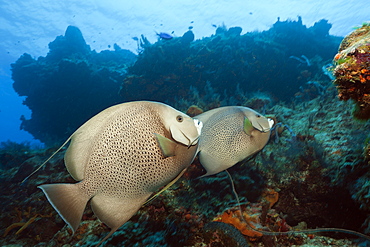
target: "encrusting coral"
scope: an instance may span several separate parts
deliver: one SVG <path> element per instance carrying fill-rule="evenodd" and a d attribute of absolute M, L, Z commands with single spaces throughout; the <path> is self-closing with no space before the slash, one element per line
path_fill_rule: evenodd
<path fill-rule="evenodd" d="M 334 70 L 335 79 L 334 82 L 337 86 L 339 99 L 347 101 L 346 100 L 352 99 L 356 105 L 354 112 L 355 117 L 363 120 L 370 119 L 370 23 L 365 23 L 343 39 L 338 52 L 334 59 L 336 66 Z"/>
<path fill-rule="evenodd" d="M 278 193 L 271 189 L 266 189 L 262 194 L 262 203 L 258 203 L 250 204 L 252 203 L 245 204 L 231 208 L 226 210 L 220 215 L 215 218 L 214 221 L 221 222 L 233 225 L 237 229 L 244 235 L 247 236 L 250 241 L 254 241 L 264 235 L 260 230 L 266 230 L 265 226 L 267 223 L 271 223 L 271 228 L 276 229 L 278 225 L 279 231 L 286 231 L 290 229 L 283 219 L 279 219 L 275 212 L 268 212 L 271 208 L 278 200 Z M 281 222 L 285 222 L 283 227 Z M 240 208 L 242 211 L 241 213 Z"/>

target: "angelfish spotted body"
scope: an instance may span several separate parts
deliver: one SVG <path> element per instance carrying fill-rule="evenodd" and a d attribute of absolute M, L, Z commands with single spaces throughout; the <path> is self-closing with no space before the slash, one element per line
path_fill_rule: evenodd
<path fill-rule="evenodd" d="M 190 165 L 197 151 L 197 144 L 202 125 L 199 120 L 193 119 L 169 106 L 161 103 L 144 101 L 138 101 L 113 106 L 101 112 L 89 120 L 72 134 L 71 143 L 65 155 L 65 164 L 72 177 L 80 182 L 73 184 L 48 184 L 39 186 L 46 195 L 49 201 L 68 225 L 76 232 L 87 203 L 90 199 L 94 214 L 104 223 L 111 228 L 111 232 L 102 241 L 106 239 L 134 215 L 148 198 L 161 187 L 172 181 L 179 173 Z"/>
<path fill-rule="evenodd" d="M 270 134 L 270 130 L 274 123 L 272 119 L 268 119 L 252 109 L 240 106 L 229 106 L 213 109 L 203 113 L 196 117 L 203 122 L 203 128 L 199 143 L 199 158 L 200 162 L 207 172 L 204 176 L 212 175 L 218 173 L 227 169 L 251 156 L 261 150 L 268 142 Z"/>

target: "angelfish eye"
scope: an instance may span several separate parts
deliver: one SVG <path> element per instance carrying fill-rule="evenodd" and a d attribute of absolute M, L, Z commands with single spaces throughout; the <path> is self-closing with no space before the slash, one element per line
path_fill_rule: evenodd
<path fill-rule="evenodd" d="M 179 114 L 176 118 L 177 121 L 179 122 L 183 122 L 183 117 L 180 115 Z"/>
<path fill-rule="evenodd" d="M 258 114 L 257 113 L 256 117 L 259 118 L 262 116 Z"/>

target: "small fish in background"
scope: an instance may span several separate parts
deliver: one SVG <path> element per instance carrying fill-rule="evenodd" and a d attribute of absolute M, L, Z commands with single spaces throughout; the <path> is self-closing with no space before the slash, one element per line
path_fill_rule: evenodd
<path fill-rule="evenodd" d="M 199 142 L 199 158 L 200 162 L 207 172 L 204 176 L 212 175 L 228 169 L 237 163 L 247 158 L 261 150 L 268 142 L 270 134 L 270 130 L 275 122 L 263 116 L 257 112 L 249 108 L 240 106 L 228 106 L 214 109 L 203 113 L 196 117 L 203 122 L 203 127 Z"/>
<path fill-rule="evenodd" d="M 166 40 L 169 40 L 173 38 L 174 37 L 170 34 L 162 32 L 158 33 L 156 31 L 156 35 L 160 37 L 159 38 Z"/>
<path fill-rule="evenodd" d="M 90 199 L 94 214 L 104 223 L 111 228 L 110 232 L 99 244 L 103 242 L 135 214 L 151 195 L 161 187 L 172 183 L 178 175 L 190 165 L 196 155 L 198 139 L 202 128 L 202 123 L 171 107 L 161 103 L 145 101 L 137 101 L 113 106 L 99 113 L 89 120 L 73 133 L 69 139 L 71 143 L 67 150 L 64 158 L 67 170 L 75 180 L 80 182 L 73 184 L 62 183 L 56 184 L 46 184 L 38 186 L 45 194 L 51 204 L 63 219 L 75 232 L 79 225 L 87 203 Z"/>

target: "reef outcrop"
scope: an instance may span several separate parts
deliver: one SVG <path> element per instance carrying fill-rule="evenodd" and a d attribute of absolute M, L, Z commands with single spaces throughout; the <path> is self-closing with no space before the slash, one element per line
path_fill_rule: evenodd
<path fill-rule="evenodd" d="M 336 78 L 334 82 L 337 86 L 338 92 L 338 97 L 342 100 L 347 100 L 352 99 L 356 105 L 354 112 L 354 118 L 365 120 L 370 119 L 370 23 L 365 23 L 347 36 L 343 40 L 340 46 L 338 54 L 335 57 L 336 66 L 334 70 L 334 74 Z"/>
<path fill-rule="evenodd" d="M 321 20 L 309 28 L 302 24 L 301 17 L 296 21 L 277 21 L 269 30 L 262 32 L 251 32 L 241 35 L 242 29 L 238 27 L 227 28 L 223 26 L 218 27 L 214 35 L 202 39 L 189 42 L 188 36 L 191 30 L 185 33 L 183 37 L 176 37 L 170 40 L 160 40 L 152 45 L 142 36 L 142 50 L 135 64 L 129 68 L 129 76 L 124 80 L 120 93 L 125 100 L 133 100 L 142 99 L 162 101 L 172 104 L 182 98 L 189 98 L 193 88 L 197 89 L 200 95 L 204 95 L 208 93 L 204 85 L 211 84 L 215 92 L 221 96 L 219 100 L 228 99 L 234 95 L 237 88 L 245 92 L 268 91 L 277 100 L 289 101 L 308 81 L 327 79 L 321 70 L 324 65 L 330 62 L 337 51 L 341 38 L 328 35 L 331 25 L 325 20 Z"/>
<path fill-rule="evenodd" d="M 81 32 L 77 27 L 69 26 L 66 31 L 64 36 L 59 36 L 49 44 L 49 52 L 46 57 L 35 58 L 25 52 L 12 66 L 12 78 L 14 82 L 13 87 L 20 96 L 27 96 L 23 103 L 31 109 L 32 115 L 30 119 L 22 118 L 21 128 L 30 133 L 37 139 L 47 144 L 59 143 L 66 138 L 83 123 L 88 119 L 105 108 L 123 101 L 118 94 L 121 83 L 126 75 L 126 67 L 135 61 L 136 55 L 127 50 L 121 49 L 118 45 L 114 44 L 114 50 L 105 50 L 98 53 L 90 48 L 86 43 Z"/>

